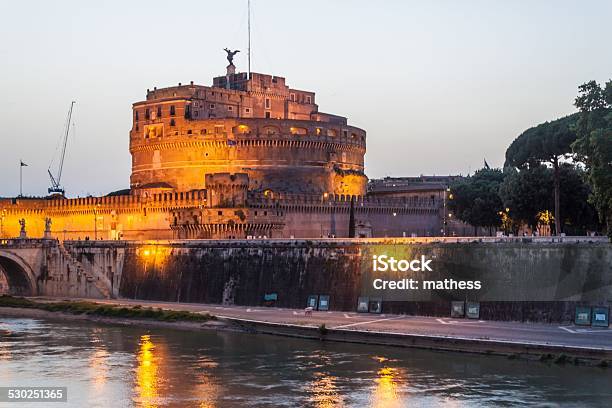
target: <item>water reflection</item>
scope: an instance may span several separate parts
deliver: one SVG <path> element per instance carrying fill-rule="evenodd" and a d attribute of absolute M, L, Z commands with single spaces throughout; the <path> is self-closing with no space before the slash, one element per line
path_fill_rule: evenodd
<path fill-rule="evenodd" d="M 315 407 L 322 408 L 331 408 L 342 407 L 344 406 L 341 395 L 339 394 L 336 383 L 338 378 L 327 373 L 319 372 L 314 373 L 315 378 L 311 384 L 310 391 L 312 395 L 311 401 Z"/>
<path fill-rule="evenodd" d="M 287 407 L 379 407 L 418 406 L 558 406 L 608 406 L 611 398 L 612 370 L 509 360 L 504 358 L 408 350 L 350 344 L 340 344 L 235 333 L 200 332 L 195 333 L 156 329 L 151 334 L 139 327 L 106 326 L 89 323 L 70 323 L 25 319 L 0 319 L 0 381 L 1 385 L 55 386 L 60 382 L 69 388 L 69 407 L 95 406 L 106 407 L 242 407 L 248 406 Z M 385 356 L 371 356 L 374 349 Z"/>
<path fill-rule="evenodd" d="M 94 351 L 90 358 L 89 364 L 92 374 L 92 383 L 94 390 L 98 393 L 102 391 L 106 385 L 109 374 L 109 369 L 107 361 L 110 355 L 109 352 L 101 348 Z"/>
<path fill-rule="evenodd" d="M 209 370 L 217 367 L 219 365 L 208 358 L 201 358 L 197 364 L 198 371 L 201 372 L 196 376 L 197 382 L 193 390 L 194 398 L 198 403 L 198 407 L 203 408 L 212 408 L 217 407 L 217 400 L 220 395 L 220 387 L 217 379 Z"/>
<path fill-rule="evenodd" d="M 384 366 L 377 371 L 377 377 L 373 380 L 376 384 L 372 397 L 372 407 L 379 408 L 391 408 L 403 406 L 403 402 L 398 392 L 398 387 L 402 386 L 403 378 L 400 374 L 400 369 Z"/>
<path fill-rule="evenodd" d="M 152 407 L 157 407 L 158 391 L 158 371 L 159 357 L 154 354 L 155 350 L 155 346 L 149 334 L 140 336 L 139 349 L 137 357 L 136 382 L 136 388 L 135 390 L 137 397 L 135 402 L 140 406 L 147 408 Z"/>

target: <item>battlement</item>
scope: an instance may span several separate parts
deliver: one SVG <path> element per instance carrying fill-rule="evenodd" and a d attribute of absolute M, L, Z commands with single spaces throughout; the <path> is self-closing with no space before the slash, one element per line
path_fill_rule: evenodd
<path fill-rule="evenodd" d="M 111 210 L 122 211 L 127 211 L 131 209 L 140 209 L 144 206 L 152 208 L 170 208 L 196 206 L 206 203 L 206 190 L 196 190 L 185 192 L 169 192 L 147 195 L 125 195 L 96 197 L 36 199 L 23 199 L 19 198 L 6 200 L 0 200 L 0 213 L 10 214 L 15 213 L 26 213 L 34 211 L 52 213 L 67 211 L 98 211 L 102 212 Z"/>
<path fill-rule="evenodd" d="M 427 210 L 439 210 L 443 204 L 442 200 L 435 198 L 412 197 L 410 198 L 383 198 L 359 195 L 349 195 L 327 194 L 318 195 L 308 194 L 294 194 L 278 192 L 279 193 L 270 192 L 267 194 L 262 194 L 253 192 L 249 194 L 248 201 L 250 208 L 280 208 L 292 206 L 317 207 L 331 209 L 346 209 L 350 208 L 352 200 L 354 208 L 390 210 L 394 209 L 399 211 L 420 209 Z"/>

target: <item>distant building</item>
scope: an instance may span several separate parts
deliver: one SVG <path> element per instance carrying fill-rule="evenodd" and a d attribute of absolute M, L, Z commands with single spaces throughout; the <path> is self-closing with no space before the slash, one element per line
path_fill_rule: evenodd
<path fill-rule="evenodd" d="M 116 192 L 103 197 L 67 198 L 58 195 L 37 199 L 20 198 L 0 199 L 1 237 L 19 236 L 19 219 L 25 218 L 27 234 L 31 237 L 43 237 L 45 217 L 51 218 L 51 236 L 61 239 L 110 239 L 237 238 L 260 237 L 277 238 L 435 236 L 445 234 L 445 188 L 456 176 L 428 176 L 374 180 L 368 184 L 364 169 L 364 157 L 366 150 L 366 132 L 349 124 L 345 117 L 319 111 L 314 92 L 290 88 L 282 77 L 256 73 L 238 73 L 230 64 L 226 75 L 214 78 L 212 87 L 191 83 L 147 91 L 145 100 L 133 103 L 129 147 L 132 158 L 130 189 Z"/>

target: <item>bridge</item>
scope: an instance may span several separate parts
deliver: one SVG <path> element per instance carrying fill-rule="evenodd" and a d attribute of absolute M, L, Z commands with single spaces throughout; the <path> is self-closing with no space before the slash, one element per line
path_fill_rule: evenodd
<path fill-rule="evenodd" d="M 46 295 L 51 296 L 79 296 L 95 298 L 110 298 L 111 294 L 105 281 L 89 271 L 73 256 L 66 249 L 57 239 L 38 239 L 16 238 L 18 239 L 0 239 L 0 273 L 4 275 L 8 284 L 7 294 L 26 296 Z"/>

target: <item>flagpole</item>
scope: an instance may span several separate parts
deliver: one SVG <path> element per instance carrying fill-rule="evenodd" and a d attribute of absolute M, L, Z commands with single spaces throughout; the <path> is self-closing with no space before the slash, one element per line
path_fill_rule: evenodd
<path fill-rule="evenodd" d="M 250 79 L 251 75 L 251 13 L 250 8 L 251 10 L 251 4 L 250 0 L 247 0 L 248 16 L 248 79 Z"/>
<path fill-rule="evenodd" d="M 22 163 L 23 163 L 21 159 L 20 160 L 20 190 L 19 197 L 22 197 L 22 170 L 23 168 Z"/>

